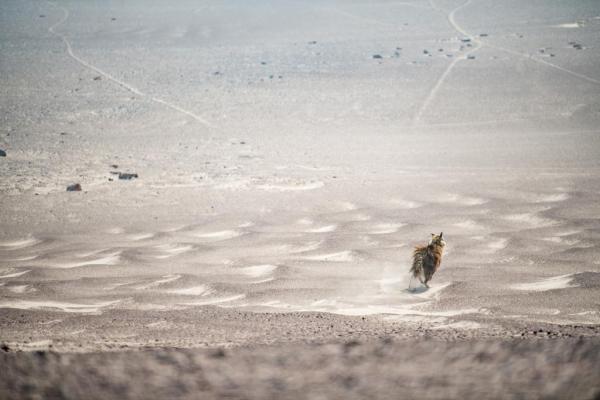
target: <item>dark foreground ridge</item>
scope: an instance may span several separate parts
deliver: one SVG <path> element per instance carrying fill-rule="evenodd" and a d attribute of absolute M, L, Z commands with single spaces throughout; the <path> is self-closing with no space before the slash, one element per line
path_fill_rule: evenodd
<path fill-rule="evenodd" d="M 478 340 L 454 342 L 431 340 L 392 342 L 388 340 L 364 343 L 356 341 L 332 344 L 293 344 L 270 346 L 255 346 L 230 349 L 159 349 L 136 351 L 71 354 L 43 352 L 0 353 L 0 362 L 3 366 L 3 377 L 0 381 L 0 398 L 93 399 L 163 399 L 170 398 L 193 399 L 280 399 L 284 398 L 305 399 L 327 398 L 354 399 L 389 399 L 408 398 L 431 399 L 465 398 L 484 399 L 507 398 L 534 399 L 600 399 L 600 341 L 597 337 L 584 339 L 483 341 Z"/>

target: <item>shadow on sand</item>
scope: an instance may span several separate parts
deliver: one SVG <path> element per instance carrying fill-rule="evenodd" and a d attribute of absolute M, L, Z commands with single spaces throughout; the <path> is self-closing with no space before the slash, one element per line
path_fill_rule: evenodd
<path fill-rule="evenodd" d="M 426 292 L 431 288 L 425 286 L 421 286 L 423 285 L 417 287 L 411 288 L 410 287 L 406 289 L 406 292 L 413 294 L 420 294 Z"/>

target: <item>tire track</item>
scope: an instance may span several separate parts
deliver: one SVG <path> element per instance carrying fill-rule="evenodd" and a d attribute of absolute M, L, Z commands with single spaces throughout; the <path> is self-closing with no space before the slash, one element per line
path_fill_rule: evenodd
<path fill-rule="evenodd" d="M 208 121 L 200 116 L 192 112 L 158 97 L 155 97 L 145 93 L 131 85 L 113 76 L 76 55 L 73 50 L 72 46 L 66 36 L 60 33 L 56 32 L 56 28 L 66 22 L 70 15 L 69 11 L 67 9 L 52 2 L 48 1 L 49 4 L 63 11 L 63 16 L 60 20 L 48 28 L 48 32 L 57 37 L 65 44 L 69 56 L 84 67 L 101 75 L 124 89 L 137 95 L 148 99 L 153 102 L 157 103 L 190 117 L 201 124 L 208 128 L 215 129 L 217 128 Z"/>
<path fill-rule="evenodd" d="M 483 41 L 463 28 L 456 22 L 455 17 L 456 12 L 471 4 L 472 0 L 467 0 L 466 2 L 454 9 L 449 13 L 447 18 L 449 23 L 455 30 L 471 40 L 476 46 L 462 55 L 462 57 L 454 59 L 449 65 L 437 81 L 427 97 L 415 115 L 412 125 L 414 127 L 419 126 L 423 115 L 437 94 L 447 77 L 458 62 L 466 59 L 468 55 L 478 50 L 484 46 L 514 55 L 545 65 L 589 82 L 600 85 L 600 80 L 595 79 L 541 59 L 529 54 L 522 53 Z M 436 6 L 433 0 L 429 0 L 429 3 L 434 10 L 443 11 L 442 9 Z"/>
<path fill-rule="evenodd" d="M 460 33 L 469 38 L 476 45 L 468 51 L 464 53 L 459 57 L 454 58 L 452 62 L 448 65 L 442 74 L 438 79 L 419 109 L 415 115 L 412 122 L 412 126 L 415 127 L 420 125 L 423 114 L 429 107 L 431 103 L 437 95 L 439 90 L 457 63 L 465 59 L 472 53 L 480 49 L 483 44 L 480 40 L 462 29 L 455 21 L 454 17 L 456 12 L 470 4 L 472 0 L 467 0 L 465 3 L 455 8 L 448 14 L 447 18 L 452 27 Z M 436 6 L 432 0 L 428 1 L 434 9 L 440 11 L 444 11 Z"/>

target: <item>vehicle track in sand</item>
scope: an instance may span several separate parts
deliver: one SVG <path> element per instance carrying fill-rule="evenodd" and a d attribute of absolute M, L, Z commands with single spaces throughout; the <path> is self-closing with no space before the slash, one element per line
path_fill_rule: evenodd
<path fill-rule="evenodd" d="M 471 49 L 460 56 L 453 59 L 451 63 L 446 68 L 434 85 L 421 105 L 414 117 L 412 123 L 412 127 L 419 126 L 423 115 L 437 95 L 438 92 L 451 72 L 458 62 L 466 59 L 472 53 L 478 50 L 482 47 L 483 43 L 478 39 L 461 28 L 456 22 L 454 18 L 456 12 L 470 4 L 472 0 L 467 0 L 466 2 L 450 11 L 447 16 L 447 18 L 450 24 L 455 30 L 468 37 L 475 45 Z M 434 2 L 431 0 L 429 2 L 434 10 L 443 11 L 442 9 L 436 6 Z"/>
<path fill-rule="evenodd" d="M 471 40 L 471 42 L 477 44 L 475 46 L 460 57 L 455 59 L 448 65 L 431 90 L 414 117 L 412 123 L 412 127 L 421 126 L 421 120 L 424 113 L 429 107 L 441 87 L 452 70 L 459 61 L 464 60 L 472 53 L 485 46 L 494 49 L 505 52 L 512 55 L 520 57 L 545 65 L 589 82 L 600 85 L 600 80 L 595 79 L 590 77 L 549 62 L 531 54 L 521 53 L 517 51 L 485 42 L 476 36 L 466 30 L 456 22 L 455 17 L 456 12 L 466 7 L 472 3 L 472 0 L 467 0 L 466 2 L 449 12 L 447 18 L 449 23 L 455 30 Z M 441 11 L 445 11 L 435 4 L 433 0 L 429 0 L 429 3 L 434 10 Z"/>
<path fill-rule="evenodd" d="M 76 55 L 73 50 L 71 43 L 66 36 L 56 31 L 56 28 L 66 22 L 70 15 L 67 9 L 52 2 L 48 1 L 49 4 L 56 8 L 60 9 L 63 13 L 63 17 L 57 22 L 48 28 L 48 32 L 60 39 L 65 45 L 69 56 L 84 67 L 97 73 L 130 92 L 183 114 L 193 119 L 208 128 L 213 129 L 217 128 L 204 118 L 188 110 L 166 100 L 150 95 L 123 81 Z"/>

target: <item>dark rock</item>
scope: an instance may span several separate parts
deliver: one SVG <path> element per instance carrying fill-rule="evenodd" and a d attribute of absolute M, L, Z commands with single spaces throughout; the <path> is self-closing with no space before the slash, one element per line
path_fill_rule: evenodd
<path fill-rule="evenodd" d="M 476 58 L 474 55 L 469 55 L 468 54 L 467 59 L 472 60 Z"/>
<path fill-rule="evenodd" d="M 344 348 L 347 350 L 355 347 L 360 346 L 361 343 L 359 341 L 355 340 L 352 340 L 345 343 L 344 344 Z"/>
<path fill-rule="evenodd" d="M 308 43 L 309 45 L 313 45 L 317 44 L 317 41 L 309 41 Z"/>
<path fill-rule="evenodd" d="M 110 167 L 116 169 L 119 167 L 117 164 L 111 164 Z"/>
<path fill-rule="evenodd" d="M 120 180 L 131 180 L 135 178 L 138 178 L 138 174 L 136 173 L 120 173 L 119 172 L 118 177 Z"/>
<path fill-rule="evenodd" d="M 43 14 L 39 15 L 40 18 L 44 18 L 47 17 Z"/>
<path fill-rule="evenodd" d="M 382 55 L 376 54 L 371 57 L 374 59 L 381 59 L 384 57 L 380 56 Z"/>
<path fill-rule="evenodd" d="M 213 358 L 224 358 L 226 357 L 226 353 L 224 349 L 220 348 L 219 348 L 215 350 L 209 355 Z"/>
<path fill-rule="evenodd" d="M 111 21 L 115 21 L 116 19 L 117 18 L 113 17 L 112 16 Z"/>
<path fill-rule="evenodd" d="M 0 346 L 0 350 L 5 351 L 3 352 L 8 352 L 10 350 L 9 346 L 5 343 L 2 343 Z"/>
<path fill-rule="evenodd" d="M 6 157 L 7 155 L 7 154 L 4 150 L 0 149 L 0 157 Z"/>
<path fill-rule="evenodd" d="M 79 183 L 75 183 L 77 184 L 74 184 L 67 186 L 66 191 L 81 191 L 82 189 L 81 185 Z"/>
<path fill-rule="evenodd" d="M 102 79 L 101 76 L 96 76 L 92 79 L 95 81 L 98 81 Z"/>
<path fill-rule="evenodd" d="M 490 36 L 486 33 L 482 33 L 478 36 L 483 37 L 487 37 Z"/>
<path fill-rule="evenodd" d="M 264 61 L 261 61 L 261 65 L 266 65 L 268 64 Z"/>

